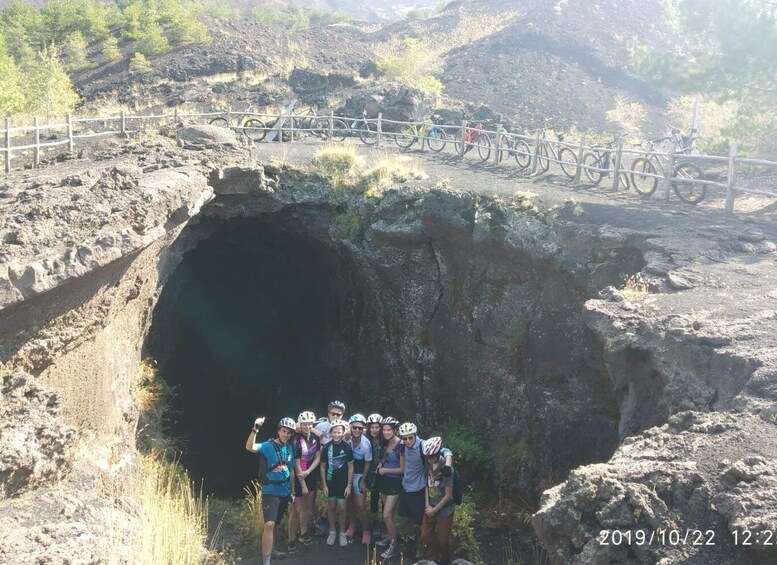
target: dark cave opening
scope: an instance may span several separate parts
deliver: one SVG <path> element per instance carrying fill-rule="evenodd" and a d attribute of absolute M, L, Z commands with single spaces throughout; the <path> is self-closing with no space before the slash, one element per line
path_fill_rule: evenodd
<path fill-rule="evenodd" d="M 301 409 L 323 410 L 324 396 L 341 397 L 345 380 L 339 378 L 342 351 L 333 351 L 331 334 L 338 331 L 346 302 L 355 300 L 346 275 L 342 276 L 345 259 L 319 242 L 284 228 L 284 221 L 267 222 L 257 218 L 225 220 L 203 219 L 198 227 L 211 233 L 186 254 L 166 284 L 154 312 L 154 321 L 145 354 L 157 360 L 161 377 L 175 389 L 168 418 L 169 434 L 183 443 L 181 461 L 196 481 L 205 480 L 205 491 L 224 497 L 242 497 L 244 487 L 256 476 L 257 458 L 243 448 L 255 416 L 266 415 L 268 420 L 258 437 L 263 440 L 276 434 L 275 423 L 284 415 L 295 418 Z"/>

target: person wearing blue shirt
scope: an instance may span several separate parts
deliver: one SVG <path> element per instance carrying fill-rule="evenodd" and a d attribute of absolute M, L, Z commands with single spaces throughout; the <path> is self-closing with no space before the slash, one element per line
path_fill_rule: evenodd
<path fill-rule="evenodd" d="M 262 536 L 262 565 L 271 565 L 274 531 L 275 524 L 281 521 L 289 502 L 293 499 L 294 493 L 292 488 L 295 465 L 295 459 L 293 449 L 289 442 L 296 429 L 296 422 L 290 418 L 283 418 L 279 421 L 277 437 L 263 442 L 256 443 L 256 435 L 264 422 L 264 417 L 257 419 L 246 441 L 246 450 L 253 453 L 258 453 L 266 460 L 259 480 L 262 486 L 262 505 L 264 520 L 264 524 Z"/>

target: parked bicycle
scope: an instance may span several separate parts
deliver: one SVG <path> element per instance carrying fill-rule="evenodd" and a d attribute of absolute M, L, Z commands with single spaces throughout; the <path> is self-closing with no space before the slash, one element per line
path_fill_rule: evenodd
<path fill-rule="evenodd" d="M 403 129 L 395 136 L 395 141 L 398 146 L 404 149 L 408 149 L 418 140 L 422 147 L 425 139 L 430 151 L 439 152 L 445 147 L 447 138 L 446 134 L 442 128 L 436 125 L 436 121 L 440 118 L 437 114 L 428 118 L 421 124 L 414 123 Z"/>
<path fill-rule="evenodd" d="M 305 113 L 293 115 L 294 128 L 303 132 L 325 140 L 343 141 L 350 131 L 347 123 L 339 118 L 323 116 L 318 116 L 318 110 L 315 106 L 311 106 Z"/>
<path fill-rule="evenodd" d="M 525 169 L 530 166 L 532 153 L 531 149 L 526 141 L 509 132 L 505 132 L 502 143 L 502 159 L 513 156 L 517 164 L 520 169 Z"/>
<path fill-rule="evenodd" d="M 559 163 L 560 166 L 565 175 L 570 178 L 575 178 L 578 166 L 577 158 L 574 152 L 569 148 L 562 145 L 564 138 L 564 133 L 556 130 L 553 126 L 541 129 L 540 143 L 537 154 L 537 162 L 538 168 L 544 172 L 549 170 L 551 161 Z M 546 132 L 549 129 L 553 129 L 558 140 L 554 141 L 547 137 Z"/>
<path fill-rule="evenodd" d="M 591 146 L 592 151 L 588 152 L 583 155 L 583 173 L 589 181 L 598 186 L 605 176 L 610 177 L 614 175 L 615 160 L 613 155 L 621 139 L 625 138 L 625 136 L 616 136 L 613 140 L 603 145 L 599 144 Z M 627 173 L 620 169 L 619 174 L 619 184 L 626 189 L 630 188 L 630 183 Z"/>
<path fill-rule="evenodd" d="M 478 155 L 482 161 L 487 161 L 490 155 L 491 149 L 491 143 L 490 138 L 484 129 L 484 125 L 479 122 L 473 127 L 466 127 L 462 133 L 461 127 L 455 134 L 454 141 L 455 150 L 458 154 L 463 155 L 470 151 L 473 147 L 477 147 Z M 462 141 L 463 143 L 463 151 L 462 148 Z"/>
<path fill-rule="evenodd" d="M 665 149 L 668 142 L 677 141 L 677 154 L 687 155 L 692 151 L 695 129 L 687 136 L 680 135 L 680 130 L 676 128 L 671 128 L 671 135 L 647 142 L 647 153 L 634 160 L 631 166 L 631 182 L 637 192 L 645 196 L 650 196 L 656 192 L 659 182 L 659 177 L 665 177 L 669 163 L 669 154 L 659 151 L 663 149 L 667 151 L 672 149 Z M 704 178 L 703 170 L 696 164 L 687 161 L 683 161 L 675 164 L 670 177 L 670 185 L 675 193 L 683 202 L 694 205 L 702 201 L 706 196 L 706 184 L 693 182 Z"/>
<path fill-rule="evenodd" d="M 362 117 L 354 120 L 348 124 L 349 130 L 351 135 L 357 135 L 361 141 L 367 145 L 375 145 L 378 139 L 377 124 L 373 121 L 369 120 L 366 109 L 362 113 Z"/>
<path fill-rule="evenodd" d="M 243 114 L 231 114 L 229 121 L 226 114 L 209 120 L 209 124 L 215 126 L 228 128 L 230 127 L 243 135 L 251 141 L 255 143 L 261 142 L 265 138 L 268 129 L 264 122 L 251 114 L 252 107 L 250 104 Z"/>

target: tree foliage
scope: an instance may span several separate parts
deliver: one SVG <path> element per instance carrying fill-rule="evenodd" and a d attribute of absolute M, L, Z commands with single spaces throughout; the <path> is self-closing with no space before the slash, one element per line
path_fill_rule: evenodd
<path fill-rule="evenodd" d="M 21 82 L 22 77 L 21 72 L 8 52 L 6 46 L 4 37 L 0 33 L 0 116 L 5 115 L 12 115 L 22 110 L 26 104 L 26 100 Z"/>
<path fill-rule="evenodd" d="M 74 90 L 71 82 L 60 60 L 58 49 L 53 45 L 42 50 L 32 63 L 23 81 L 28 97 L 27 111 L 37 115 L 42 115 L 49 119 L 52 115 L 65 113 L 71 111 L 79 100 L 79 96 Z"/>

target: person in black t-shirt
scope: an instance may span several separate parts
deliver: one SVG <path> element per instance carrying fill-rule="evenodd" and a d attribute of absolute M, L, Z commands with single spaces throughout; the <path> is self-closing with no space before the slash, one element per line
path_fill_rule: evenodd
<path fill-rule="evenodd" d="M 344 421 L 338 420 L 331 423 L 330 430 L 332 441 L 322 448 L 321 462 L 320 466 L 324 492 L 328 499 L 327 508 L 327 517 L 330 525 L 330 529 L 326 544 L 334 545 L 337 534 L 335 527 L 335 507 L 337 507 L 340 528 L 339 541 L 340 546 L 345 547 L 349 543 L 345 532 L 347 519 L 346 500 L 351 492 L 351 485 L 353 478 L 353 452 L 351 446 L 342 439 L 347 425 Z"/>

